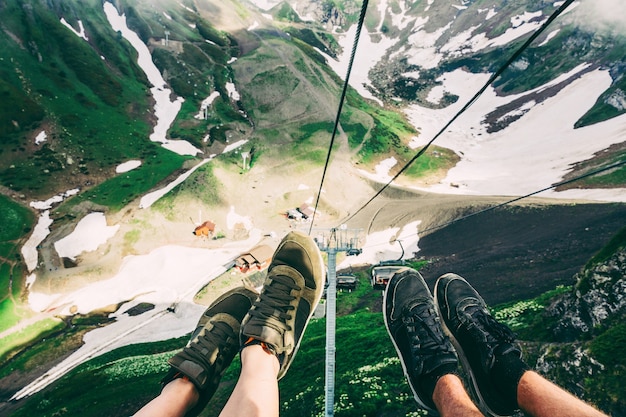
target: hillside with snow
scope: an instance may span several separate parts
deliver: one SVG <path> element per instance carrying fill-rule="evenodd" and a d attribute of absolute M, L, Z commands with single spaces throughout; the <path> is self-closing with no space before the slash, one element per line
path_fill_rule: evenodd
<path fill-rule="evenodd" d="M 4 45 L 0 63 L 1 118 L 0 169 L 0 212 L 14 225 L 15 235 L 2 236 L 0 282 L 3 288 L 1 339 L 8 340 L 25 330 L 31 339 L 2 354 L 18 356 L 46 339 L 34 327 L 46 319 L 65 322 L 105 314 L 107 322 L 86 329 L 82 342 L 49 367 L 39 369 L 4 391 L 12 401 L 24 400 L 52 385 L 82 364 L 123 346 L 161 341 L 186 335 L 204 308 L 196 299 L 216 278 L 230 274 L 235 257 L 259 243 L 276 244 L 291 228 L 307 229 L 312 225 L 287 218 L 289 210 L 311 211 L 319 197 L 314 227 L 324 229 L 343 224 L 361 230 L 362 255 L 341 260 L 341 269 L 397 258 L 410 259 L 419 253 L 422 230 L 455 219 L 477 207 L 483 208 L 545 189 L 528 205 L 547 206 L 601 204 L 612 221 L 626 200 L 626 6 L 617 0 L 532 2 L 379 0 L 370 2 L 358 45 L 329 166 L 324 165 L 355 37 L 361 4 L 354 1 L 247 1 L 240 7 L 217 1 L 154 2 L 130 1 L 113 2 L 14 2 L 0 10 L 0 39 Z M 492 84 L 488 79 L 533 34 L 558 11 L 563 11 Z M 215 239 L 201 238 L 189 232 L 207 219 L 218 226 Z M 389 190 L 365 208 L 363 204 L 404 168 Z M 610 231 L 590 226 L 596 243 L 607 239 Z M 427 145 L 427 151 L 410 166 L 405 165 Z M 565 186 L 556 184 L 583 177 Z"/>

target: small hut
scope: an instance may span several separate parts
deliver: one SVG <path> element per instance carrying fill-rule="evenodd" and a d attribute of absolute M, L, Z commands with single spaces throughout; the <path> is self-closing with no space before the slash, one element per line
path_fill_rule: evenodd
<path fill-rule="evenodd" d="M 198 226 L 194 229 L 193 234 L 197 236 L 206 236 L 209 238 L 213 237 L 215 230 L 216 224 L 211 221 L 205 221 L 205 222 Z"/>
<path fill-rule="evenodd" d="M 268 266 L 274 253 L 274 249 L 267 245 L 257 245 L 248 252 L 241 255 L 235 260 L 235 265 L 243 274 L 253 269 L 261 270 Z"/>

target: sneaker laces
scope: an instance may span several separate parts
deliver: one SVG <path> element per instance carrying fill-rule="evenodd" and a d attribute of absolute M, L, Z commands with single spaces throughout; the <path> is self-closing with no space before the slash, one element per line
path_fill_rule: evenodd
<path fill-rule="evenodd" d="M 297 298 L 292 294 L 292 290 L 300 291 L 302 289 L 295 284 L 294 280 L 288 276 L 282 275 L 274 275 L 270 284 L 264 288 L 260 295 L 260 299 L 249 312 L 251 316 L 257 318 L 262 321 L 264 325 L 272 328 L 282 334 L 293 329 L 286 322 L 292 318 L 290 312 L 296 308 L 290 302 Z M 285 347 L 272 346 L 277 353 L 282 353 Z"/>
<path fill-rule="evenodd" d="M 483 358 L 483 365 L 486 371 L 490 370 L 494 363 L 496 350 L 498 350 L 498 354 L 504 354 L 513 351 L 519 351 L 515 345 L 516 335 L 511 329 L 495 320 L 492 315 L 488 314 L 483 308 L 478 307 L 468 313 L 472 320 L 467 321 L 465 324 L 466 329 L 475 341 L 487 348 L 482 352 Z M 476 328 L 479 332 L 471 331 L 472 328 Z"/>
<path fill-rule="evenodd" d="M 197 335 L 197 342 L 188 344 L 187 348 L 195 358 L 205 364 L 204 369 L 214 369 L 212 378 L 220 374 L 222 370 L 222 366 L 224 355 L 231 350 L 239 348 L 237 343 L 228 343 L 229 340 L 238 340 L 237 336 L 233 330 L 227 323 L 220 321 L 215 321 L 210 331 L 204 330 Z M 208 352 L 213 352 L 217 352 L 216 356 Z"/>
<path fill-rule="evenodd" d="M 451 344 L 447 342 L 447 338 L 443 333 L 441 326 L 437 321 L 437 315 L 433 307 L 427 304 L 418 304 L 410 308 L 407 308 L 404 312 L 403 318 L 409 338 L 412 353 L 421 356 L 428 356 L 451 352 Z"/>

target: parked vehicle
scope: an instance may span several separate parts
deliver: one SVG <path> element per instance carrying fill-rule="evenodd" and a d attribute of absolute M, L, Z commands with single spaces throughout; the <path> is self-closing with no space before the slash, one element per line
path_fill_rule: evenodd
<path fill-rule="evenodd" d="M 352 291 L 356 289 L 358 284 L 358 278 L 353 274 L 341 274 L 336 276 L 336 288 L 339 290 L 343 290 Z"/>
<path fill-rule="evenodd" d="M 391 278 L 397 272 L 401 269 L 406 267 L 402 265 L 388 265 L 385 263 L 379 263 L 379 265 L 375 266 L 371 269 L 371 284 L 373 288 L 378 289 L 384 289 Z"/>

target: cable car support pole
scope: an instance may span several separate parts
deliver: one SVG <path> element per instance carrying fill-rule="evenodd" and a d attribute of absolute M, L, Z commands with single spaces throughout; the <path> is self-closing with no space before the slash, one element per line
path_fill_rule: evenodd
<path fill-rule="evenodd" d="M 353 229 L 334 229 L 319 231 L 313 235 L 317 243 L 320 250 L 326 252 L 328 256 L 327 266 L 328 270 L 327 274 L 328 286 L 326 292 L 326 349 L 325 372 L 325 417 L 331 417 L 334 415 L 335 368 L 335 357 L 336 309 L 336 256 L 338 252 L 346 252 L 350 255 L 357 255 L 361 253 L 361 249 L 358 246 L 358 234 L 361 230 Z"/>

